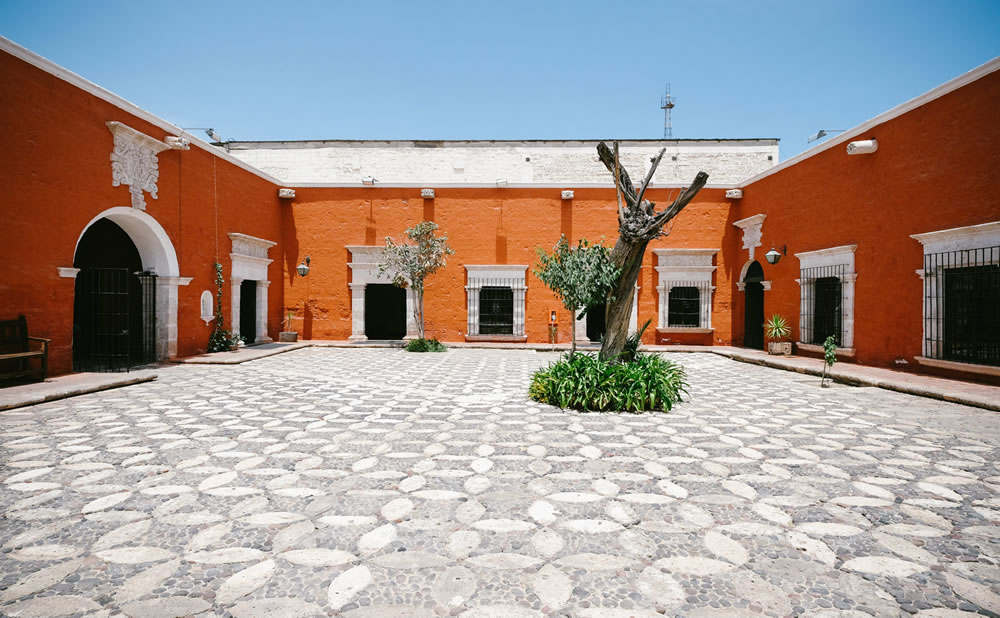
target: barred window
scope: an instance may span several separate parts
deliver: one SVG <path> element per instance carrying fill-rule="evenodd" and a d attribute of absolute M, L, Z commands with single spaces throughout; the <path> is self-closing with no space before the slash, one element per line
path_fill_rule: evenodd
<path fill-rule="evenodd" d="M 513 314 L 514 296 L 512 288 L 508 286 L 495 286 L 491 285 L 480 288 L 479 297 L 479 334 L 492 334 L 513 335 Z"/>
<path fill-rule="evenodd" d="M 672 287 L 669 292 L 668 313 L 668 327 L 699 327 L 701 314 L 700 305 L 700 292 L 697 286 Z"/>
<path fill-rule="evenodd" d="M 925 355 L 930 358 L 985 365 L 1000 366 L 1000 246 L 976 249 L 927 254 L 924 261 L 925 295 Z"/>
<path fill-rule="evenodd" d="M 848 264 L 833 265 L 802 269 L 800 273 L 801 297 L 800 324 L 800 342 L 812 344 L 823 344 L 828 336 L 833 336 L 838 347 L 844 347 L 844 293 L 843 278 L 847 270 Z"/>
<path fill-rule="evenodd" d="M 467 265 L 464 266 L 467 272 L 467 283 L 465 287 L 467 296 L 467 337 L 484 336 L 523 339 L 525 335 L 525 300 L 527 288 L 525 283 L 526 265 Z"/>
<path fill-rule="evenodd" d="M 822 277 L 815 280 L 815 300 L 813 326 L 813 343 L 823 344 L 829 335 L 834 337 L 836 342 L 842 342 L 842 285 L 839 277 Z"/>

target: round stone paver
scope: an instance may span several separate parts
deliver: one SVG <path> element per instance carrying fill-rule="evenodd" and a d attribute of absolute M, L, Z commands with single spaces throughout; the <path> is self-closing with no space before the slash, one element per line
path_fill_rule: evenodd
<path fill-rule="evenodd" d="M 307 348 L 235 366 L 187 365 L 164 367 L 156 381 L 0 413 L 0 614 L 8 615 L 467 616 L 864 616 L 954 616 L 1000 607 L 1000 421 L 995 413 L 871 388 L 820 388 L 816 378 L 735 362 L 709 353 L 669 354 L 688 369 L 691 394 L 668 414 L 592 414 L 561 410 L 527 399 L 529 375 L 558 356 L 522 350 L 453 349 L 443 354 L 411 354 L 395 349 Z"/>

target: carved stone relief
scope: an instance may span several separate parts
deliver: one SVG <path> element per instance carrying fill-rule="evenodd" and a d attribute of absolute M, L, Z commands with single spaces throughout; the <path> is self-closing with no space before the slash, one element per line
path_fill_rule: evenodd
<path fill-rule="evenodd" d="M 112 121 L 106 124 L 114 136 L 114 147 L 110 156 L 112 171 L 112 186 L 128 185 L 131 198 L 131 207 L 145 211 L 146 205 L 143 192 L 147 192 L 157 200 L 158 162 L 156 154 L 171 147 L 120 122 Z"/>

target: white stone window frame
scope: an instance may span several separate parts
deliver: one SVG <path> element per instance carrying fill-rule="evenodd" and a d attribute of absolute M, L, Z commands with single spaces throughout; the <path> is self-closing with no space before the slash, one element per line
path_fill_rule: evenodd
<path fill-rule="evenodd" d="M 467 338 L 510 339 L 526 340 L 525 320 L 526 276 L 528 265 L 465 265 L 467 276 L 467 283 L 465 287 L 467 294 Z M 511 335 L 479 335 L 480 299 L 481 287 L 494 283 L 499 280 L 512 282 L 511 288 L 513 293 L 513 331 Z"/>
<path fill-rule="evenodd" d="M 393 284 L 393 279 L 388 273 L 380 275 L 378 266 L 384 255 L 385 247 L 377 245 L 345 245 L 351 255 L 351 261 L 347 264 L 351 270 L 351 281 L 349 285 L 351 292 L 352 333 L 347 340 L 354 342 L 362 342 L 367 341 L 365 317 L 366 289 L 368 284 Z M 415 297 L 412 287 L 408 286 L 405 290 L 406 313 L 404 340 L 416 339 L 418 335 L 416 322 L 414 317 Z"/>
<path fill-rule="evenodd" d="M 268 343 L 274 341 L 268 336 L 267 322 L 268 288 L 270 284 L 268 277 L 268 267 L 273 260 L 267 258 L 269 248 L 275 246 L 276 242 L 240 233 L 228 233 L 232 243 L 230 256 L 232 265 L 230 277 L 231 289 L 231 318 L 230 329 L 233 334 L 239 335 L 241 316 L 241 285 L 244 280 L 256 281 L 255 298 L 256 313 L 255 317 L 256 337 L 253 343 Z"/>
<path fill-rule="evenodd" d="M 924 268 L 916 269 L 916 274 L 923 280 L 922 309 L 922 356 L 914 357 L 918 363 L 932 367 L 972 372 L 995 376 L 1000 375 L 1000 368 L 940 359 L 942 350 L 937 348 L 945 341 L 942 333 L 928 332 L 928 324 L 943 324 L 943 316 L 936 315 L 939 307 L 943 307 L 943 303 L 927 302 L 928 298 L 939 298 L 943 293 L 944 271 L 951 266 L 945 262 L 931 272 L 925 272 Z M 923 246 L 923 257 L 922 262 L 926 264 L 926 257 L 933 254 L 984 249 L 1000 245 L 1000 221 L 988 223 L 910 235 Z M 992 261 L 984 263 L 986 265 L 996 263 Z"/>
<path fill-rule="evenodd" d="M 841 301 L 842 341 L 837 349 L 837 353 L 844 356 L 853 356 L 855 347 L 854 336 L 854 328 L 855 284 L 857 276 L 855 262 L 856 243 L 794 254 L 800 263 L 800 271 L 813 268 L 839 266 L 844 266 L 844 273 L 838 277 L 841 283 Z M 796 282 L 800 287 L 800 295 L 799 334 L 801 335 L 804 316 L 813 313 L 806 305 L 810 298 L 815 302 L 814 283 L 797 278 Z M 820 353 L 823 349 L 822 345 L 798 341 L 796 344 L 799 349 Z"/>
<path fill-rule="evenodd" d="M 658 274 L 658 316 L 657 331 L 679 333 L 707 333 L 714 332 L 711 319 L 715 286 L 711 284 L 716 267 L 713 263 L 719 249 L 701 248 L 663 248 L 652 250 L 657 258 L 656 270 Z M 669 299 L 671 290 L 675 287 L 689 287 L 696 286 L 699 290 L 699 325 L 695 327 L 669 326 Z"/>

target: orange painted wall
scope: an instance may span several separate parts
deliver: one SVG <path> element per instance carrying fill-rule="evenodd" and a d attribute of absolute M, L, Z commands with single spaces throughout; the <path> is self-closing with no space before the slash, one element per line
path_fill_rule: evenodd
<path fill-rule="evenodd" d="M 59 277 L 57 267 L 72 266 L 77 241 L 89 221 L 107 208 L 131 205 L 127 186 L 112 187 L 110 159 L 114 138 L 104 123 L 115 119 L 160 140 L 166 132 L 108 103 L 9 54 L 0 53 L 0 130 L 5 146 L 0 151 L 0 184 L 3 188 L 0 253 L 0 319 L 10 319 L 22 313 L 27 317 L 30 334 L 52 339 L 49 364 L 51 374 L 65 373 L 72 369 L 73 279 Z M 274 184 L 193 146 L 189 151 L 168 150 L 159 154 L 158 200 L 146 194 L 147 211 L 167 232 L 178 256 L 181 276 L 195 278 L 188 286 L 179 287 L 178 326 L 178 356 L 188 356 L 204 350 L 212 327 L 200 320 L 200 296 L 203 290 L 215 290 L 212 264 L 219 255 L 228 279 L 230 268 L 228 232 L 240 232 L 276 241 L 281 239 L 281 209 Z M 276 261 L 271 267 L 269 332 L 276 338 L 283 291 L 280 281 L 280 245 L 270 250 Z M 223 305 L 228 325 L 230 291 L 227 287 Z"/>
<path fill-rule="evenodd" d="M 849 156 L 843 143 L 744 187 L 745 196 L 733 210 L 734 220 L 765 212 L 762 244 L 757 255 L 773 288 L 765 294 L 765 317 L 777 312 L 791 318 L 798 336 L 799 294 L 799 262 L 792 254 L 856 243 L 855 345 L 858 363 L 893 367 L 900 357 L 913 367 L 913 357 L 921 354 L 923 283 L 914 272 L 923 266 L 923 247 L 909 235 L 1000 220 L 1000 183 L 997 174 L 1000 169 L 1000 128 L 996 121 L 1000 98 L 1000 73 L 996 72 L 876 127 L 855 139 L 878 139 L 877 153 Z M 788 245 L 788 256 L 772 267 L 761 258 L 770 247 Z M 737 342 L 742 338 L 742 306 L 735 317 Z M 728 237 L 731 247 L 740 247 L 738 233 Z M 739 250 L 743 262 L 747 250 Z"/>
<path fill-rule="evenodd" d="M 467 330 L 466 273 L 463 264 L 528 264 L 526 307 L 526 334 L 530 342 L 547 342 L 549 311 L 558 310 L 559 341 L 568 342 L 571 336 L 571 317 L 555 297 L 530 271 L 537 263 L 536 246 L 550 250 L 563 232 L 575 243 L 580 237 L 612 245 L 618 232 L 614 190 L 610 189 L 576 189 L 574 200 L 561 200 L 559 189 L 543 188 L 437 188 L 435 200 L 421 200 L 419 188 L 300 188 L 285 215 L 285 308 L 305 318 L 295 324 L 306 339 L 346 339 L 351 333 L 350 254 L 344 245 L 382 245 L 387 234 L 397 241 L 405 239 L 405 229 L 423 220 L 434 220 L 455 251 L 446 268 L 427 278 L 425 304 L 427 334 L 448 341 L 463 341 Z M 640 277 L 639 322 L 651 317 L 654 326 L 647 332 L 646 341 L 653 342 L 657 313 L 656 274 L 653 247 L 721 248 L 729 216 L 729 203 L 720 189 L 703 190 L 676 220 L 670 236 L 650 244 Z M 719 342 L 730 343 L 731 329 L 728 311 L 731 293 L 726 252 L 719 251 L 713 321 Z M 295 265 L 310 255 L 312 269 L 305 279 L 293 275 Z M 665 202 L 678 191 L 655 189 L 648 192 L 652 200 Z"/>

